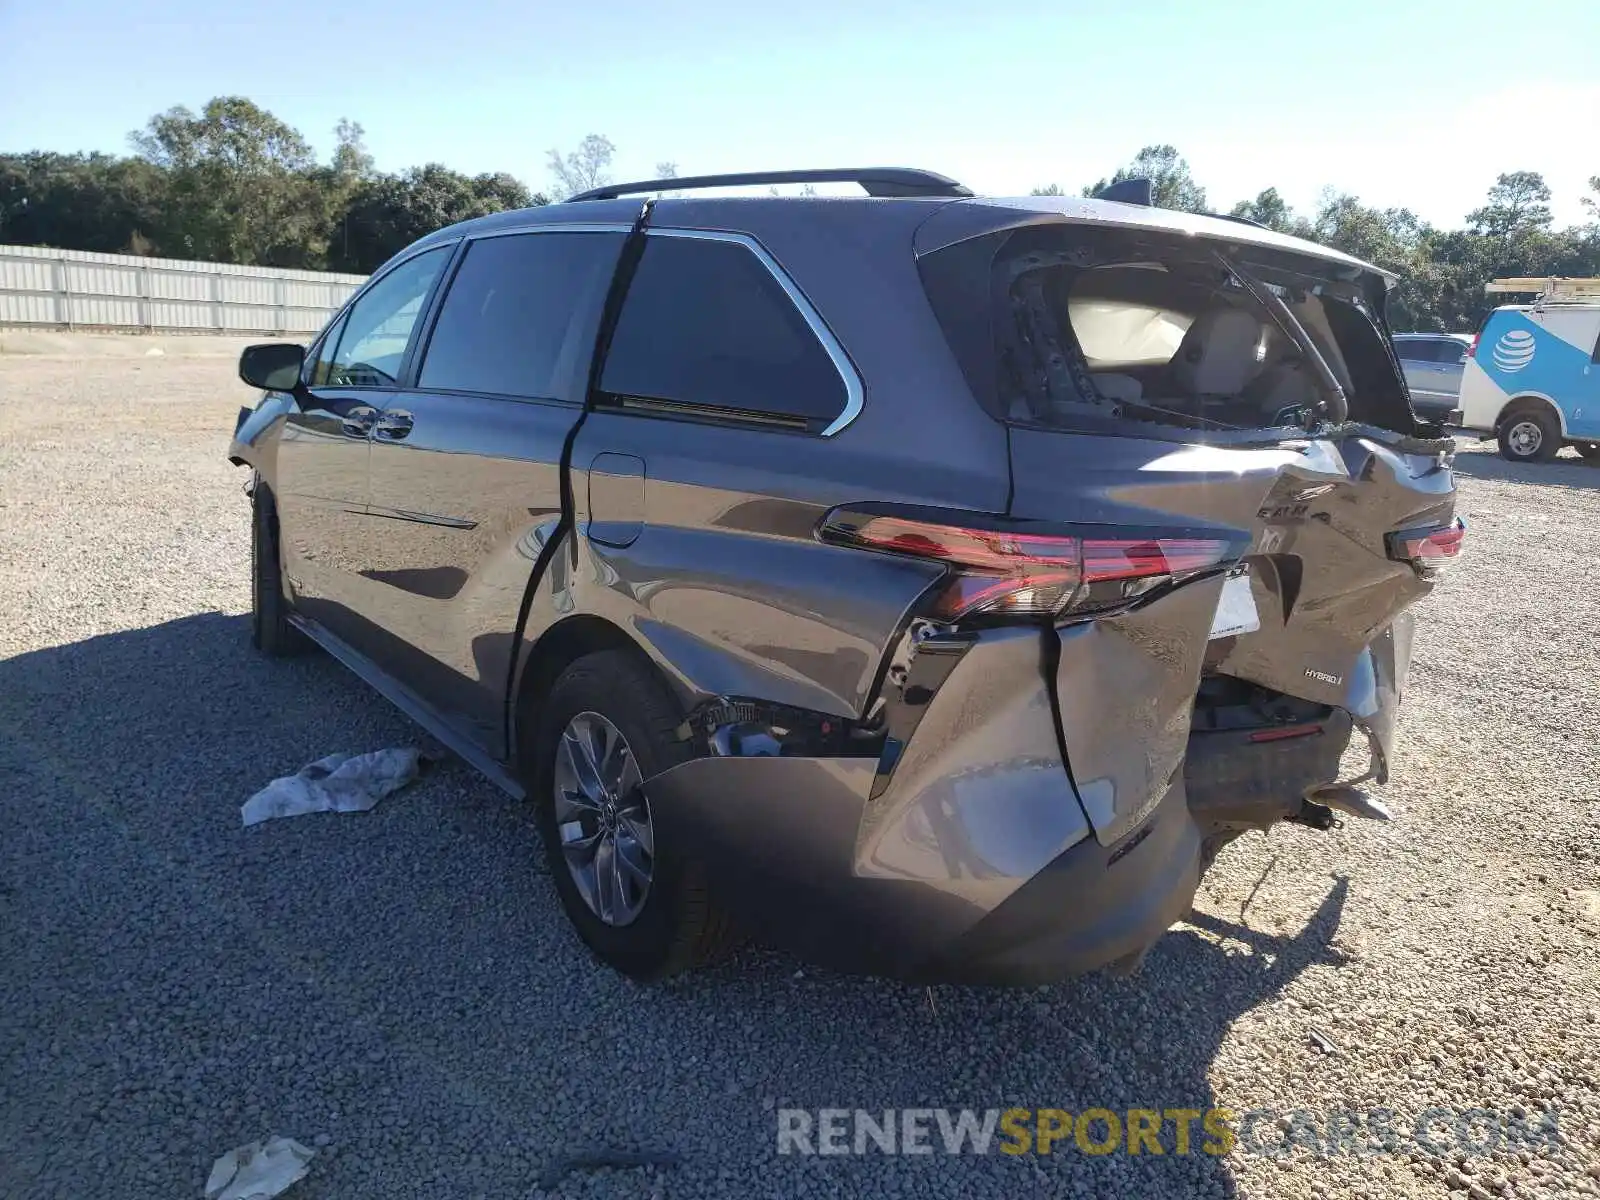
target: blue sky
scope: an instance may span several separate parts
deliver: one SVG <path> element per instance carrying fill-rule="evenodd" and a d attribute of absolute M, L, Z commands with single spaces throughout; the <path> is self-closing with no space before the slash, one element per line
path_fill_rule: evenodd
<path fill-rule="evenodd" d="M 684 173 L 781 167 L 876 164 L 930 166 L 986 192 L 1013 193 L 1053 181 L 1075 191 L 1155 141 L 1177 144 L 1218 209 L 1271 185 L 1304 209 L 1330 184 L 1378 205 L 1407 205 L 1436 223 L 1457 224 L 1502 170 L 1540 169 L 1555 188 L 1557 218 L 1577 221 L 1583 182 L 1600 169 L 1600 1 L 1543 0 L 1536 6 L 1461 0 L 1348 0 L 1315 6 L 1288 0 L 1136 0 L 1026 4 L 961 0 L 765 3 L 760 0 L 597 0 L 589 4 L 458 0 L 277 0 L 272 4 L 198 0 L 0 0 L 0 149 L 127 150 L 126 134 L 161 108 L 243 93 L 297 127 L 326 155 L 338 117 L 360 120 L 381 169 L 438 161 L 463 171 L 508 170 L 536 188 L 548 183 L 544 152 L 600 131 L 617 144 L 616 177 L 649 176 L 658 160 L 675 160 Z"/>

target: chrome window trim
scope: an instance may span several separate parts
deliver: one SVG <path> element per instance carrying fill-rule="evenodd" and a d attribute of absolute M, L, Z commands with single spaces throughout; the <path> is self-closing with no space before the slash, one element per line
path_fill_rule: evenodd
<path fill-rule="evenodd" d="M 623 223 L 600 223 L 596 222 L 559 224 L 547 222 L 504 227 L 466 235 L 464 239 L 468 243 L 500 237 L 540 233 L 631 233 L 632 225 Z"/>
<path fill-rule="evenodd" d="M 743 246 L 757 258 L 783 290 L 819 341 L 838 372 L 846 390 L 846 406 L 820 433 L 820 437 L 831 437 L 850 425 L 862 411 L 864 400 L 864 385 L 852 362 L 820 314 L 797 285 L 763 246 L 752 236 L 738 232 L 665 227 L 646 228 L 646 237 L 664 237 L 733 243 Z"/>

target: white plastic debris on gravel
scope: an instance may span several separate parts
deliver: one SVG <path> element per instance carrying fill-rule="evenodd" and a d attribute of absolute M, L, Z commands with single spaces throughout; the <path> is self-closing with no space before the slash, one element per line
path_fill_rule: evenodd
<path fill-rule="evenodd" d="M 393 748 L 357 755 L 336 753 L 310 763 L 294 775 L 277 778 L 253 796 L 240 809 L 245 827 L 271 819 L 321 812 L 356 812 L 370 810 L 381 800 L 415 780 L 420 773 L 421 755 L 416 748 Z"/>
<path fill-rule="evenodd" d="M 281 1194 L 308 1172 L 309 1163 L 315 1152 L 291 1139 L 276 1136 L 264 1142 L 253 1142 L 236 1148 L 221 1156 L 214 1164 L 205 1189 L 205 1200 L 268 1200 Z"/>

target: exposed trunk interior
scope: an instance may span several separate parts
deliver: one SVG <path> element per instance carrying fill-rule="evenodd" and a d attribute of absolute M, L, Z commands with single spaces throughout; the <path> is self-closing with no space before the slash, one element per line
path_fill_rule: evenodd
<path fill-rule="evenodd" d="M 1053 700 L 1065 763 L 1096 838 L 1107 848 L 1136 837 L 1167 794 L 1180 787 L 1208 839 L 1284 821 L 1329 822 L 1334 809 L 1369 817 L 1382 809 L 1356 789 L 1369 778 L 1383 783 L 1411 644 L 1409 606 L 1432 588 L 1430 568 L 1396 549 L 1407 530 L 1446 531 L 1454 517 L 1453 442 L 1415 417 L 1385 321 L 1386 278 L 1361 263 L 1283 239 L 1038 218 L 1028 223 L 941 243 L 918 258 L 925 291 L 979 404 L 1009 427 L 1013 488 L 1006 515 L 1029 537 L 1078 535 L 1085 545 L 1134 545 L 1129 557 L 1168 563 L 1165 578 L 1114 581 L 1105 597 L 1083 588 L 1054 612 Z M 1228 545 L 1213 569 L 1182 576 L 1183 547 Z M 1367 769 L 1342 778 L 1340 756 L 1355 736 L 1369 747 Z"/>
<path fill-rule="evenodd" d="M 1431 432 L 1416 422 L 1382 314 L 1384 283 L 1379 276 L 1305 255 L 1152 232 L 1049 223 L 989 236 L 986 247 L 961 246 L 932 255 L 924 262 L 924 280 L 956 352 L 973 378 L 975 392 L 1004 420 L 1096 432 L 1131 426 L 1142 436 L 1163 436 L 1159 428 L 1223 435 L 1276 430 L 1319 431 L 1351 421 L 1407 434 Z M 970 310 L 985 307 L 991 347 L 983 347 Z M 988 252 L 986 298 L 976 277 Z"/>

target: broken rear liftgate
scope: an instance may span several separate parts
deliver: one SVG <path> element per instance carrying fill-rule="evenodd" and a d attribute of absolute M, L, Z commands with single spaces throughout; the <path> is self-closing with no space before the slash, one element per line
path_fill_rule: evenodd
<path fill-rule="evenodd" d="M 1352 260 L 1318 261 L 1291 249 L 1177 237 L 1159 228 L 1115 231 L 1028 229 L 1006 241 L 992 269 L 1016 298 L 1023 391 L 1028 392 L 1027 356 L 1038 362 L 1036 391 L 1054 400 L 1044 416 L 1012 428 L 1013 517 L 1046 521 L 1061 513 L 1088 513 L 1112 531 L 1143 526 L 1173 571 L 1145 601 L 1120 610 L 1114 588 L 1097 605 L 1093 585 L 1067 606 L 1089 617 L 1060 625 L 1056 696 L 1067 763 L 1098 840 L 1109 845 L 1130 834 L 1177 781 L 1214 848 L 1230 831 L 1289 819 L 1327 827 L 1330 807 L 1367 817 L 1387 814 L 1354 784 L 1385 781 L 1398 701 L 1410 652 L 1411 604 L 1430 590 L 1437 566 L 1459 548 L 1461 528 L 1454 515 L 1453 442 L 1415 420 L 1382 315 L 1386 280 Z M 1062 310 L 1115 296 L 1169 297 L 1220 333 L 1230 318 L 1260 331 L 1244 362 L 1260 362 L 1233 397 L 1191 397 L 1182 411 L 1145 395 L 1119 406 L 1100 394 L 1088 366 L 1071 317 L 1043 332 L 1029 323 L 1057 275 Z M 1353 728 L 1367 741 L 1368 765 L 1354 780 L 1338 782 L 1339 758 Z M 1127 436 L 1093 436 L 1048 428 L 1053 422 L 1097 431 L 1107 410 Z M 1196 382 L 1214 346 L 1195 346 L 1190 367 Z M 1139 582 L 1139 563 L 1116 561 L 1110 573 Z M 1158 392 L 1172 368 L 1146 376 Z M 1193 431 L 1171 429 L 1173 419 L 1187 419 Z"/>
<path fill-rule="evenodd" d="M 772 772 L 769 762 L 697 760 L 651 782 L 666 811 L 687 816 L 755 925 L 821 962 L 914 978 L 1038 979 L 1138 957 L 1189 905 L 1203 869 L 1231 836 L 1285 819 L 1327 829 L 1341 812 L 1387 816 L 1359 785 L 1385 780 L 1412 637 L 1410 608 L 1460 546 L 1449 438 L 1415 421 L 1381 316 L 1384 279 L 1348 259 L 1331 263 L 1296 252 L 1186 245 L 1194 261 L 1216 259 L 1225 281 L 1328 313 L 1315 333 L 1269 298 L 1259 308 L 1284 338 L 1299 338 L 1338 395 L 1298 427 L 1172 426 L 1137 404 L 1110 404 L 1076 373 L 1083 408 L 1056 420 L 1010 420 L 1014 498 L 1004 518 L 861 507 L 834 512 L 820 532 L 825 541 L 940 560 L 949 570 L 910 622 L 866 722 L 885 736 L 879 758 L 799 758 Z M 1009 398 L 984 395 L 982 381 L 1000 376 L 952 311 L 951 297 L 987 293 L 1010 232 L 999 230 L 985 247 L 960 237 L 954 261 L 924 271 L 931 298 L 980 399 L 1003 408 Z M 1047 377 L 1076 348 L 1040 345 L 1035 325 L 1028 350 Z M 1362 764 L 1341 777 L 1340 760 L 1353 736 Z"/>

